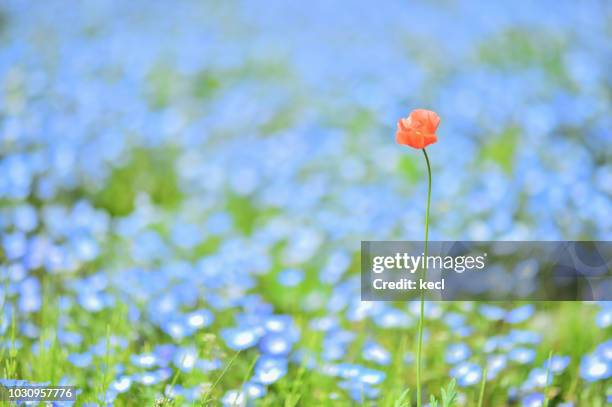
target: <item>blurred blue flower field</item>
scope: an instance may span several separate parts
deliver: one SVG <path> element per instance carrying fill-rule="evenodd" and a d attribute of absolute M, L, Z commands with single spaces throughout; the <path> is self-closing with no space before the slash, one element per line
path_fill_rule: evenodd
<path fill-rule="evenodd" d="M 422 240 L 427 172 L 418 153 L 394 144 L 395 122 L 417 106 L 436 110 L 442 119 L 437 143 L 429 148 L 434 174 L 430 230 L 431 240 L 612 240 L 612 41 L 612 4 L 603 0 L 518 2 L 502 1 L 363 2 L 201 1 L 2 1 L 0 10 L 0 384 L 45 383 L 76 386 L 80 392 L 75 405 L 157 406 L 186 405 L 263 406 L 363 405 L 405 407 L 415 405 L 415 354 L 419 304 L 360 301 L 359 252 L 361 240 Z M 484 406 L 605 406 L 612 402 L 612 304 L 578 302 L 492 303 L 470 302 L 426 302 L 424 395 L 441 406 L 476 406 L 482 393 Z M 445 402 L 441 389 L 455 394 L 453 405 Z"/>

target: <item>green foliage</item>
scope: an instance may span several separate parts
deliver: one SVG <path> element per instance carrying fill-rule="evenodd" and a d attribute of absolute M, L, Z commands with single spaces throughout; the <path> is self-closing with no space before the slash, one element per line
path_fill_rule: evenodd
<path fill-rule="evenodd" d="M 410 391 L 411 390 L 407 389 L 401 393 L 400 397 L 396 400 L 395 401 L 393 406 L 396 407 L 410 407 L 411 403 L 410 395 Z"/>
<path fill-rule="evenodd" d="M 214 96 L 221 87 L 221 81 L 219 77 L 213 72 L 205 70 L 198 73 L 194 78 L 192 87 L 194 95 L 195 96 L 200 99 L 208 99 Z"/>
<path fill-rule="evenodd" d="M 457 396 L 456 387 L 456 380 L 452 379 L 450 383 L 448 385 L 446 389 L 442 388 L 441 390 L 442 400 L 442 406 L 445 407 L 450 407 L 455 401 Z"/>
<path fill-rule="evenodd" d="M 519 139 L 520 133 L 518 128 L 508 128 L 501 134 L 499 136 L 488 139 L 480 151 L 480 161 L 486 161 L 493 162 L 500 166 L 507 174 L 511 174 L 513 170 L 515 155 Z"/>
<path fill-rule="evenodd" d="M 170 150 L 146 150 L 140 149 L 133 152 L 131 159 L 126 165 L 115 168 L 112 172 L 105 188 L 93 195 L 92 199 L 95 205 L 104 209 L 114 216 L 122 216 L 131 213 L 134 208 L 137 193 L 147 193 L 153 203 L 165 208 L 175 208 L 181 200 L 182 194 L 179 188 L 173 160 L 176 154 Z"/>
<path fill-rule="evenodd" d="M 446 388 L 441 388 L 440 393 L 441 391 L 441 396 L 440 400 L 441 402 L 441 406 L 438 400 L 434 395 L 430 395 L 430 404 L 429 402 L 430 407 L 452 407 L 455 403 L 457 395 L 456 388 L 456 380 L 452 379 L 450 383 L 448 384 Z"/>
<path fill-rule="evenodd" d="M 482 374 L 481 384 L 478 402 L 478 407 L 482 407 L 483 405 L 485 392 L 487 376 L 487 370 L 486 363 Z"/>
<path fill-rule="evenodd" d="M 415 158 L 410 155 L 402 155 L 398 161 L 398 172 L 402 175 L 408 180 L 410 184 L 415 184 L 422 179 L 423 173 L 421 169 L 417 163 Z"/>

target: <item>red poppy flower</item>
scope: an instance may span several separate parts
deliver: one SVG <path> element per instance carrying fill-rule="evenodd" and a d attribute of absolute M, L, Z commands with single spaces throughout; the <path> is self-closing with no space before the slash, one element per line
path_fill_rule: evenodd
<path fill-rule="evenodd" d="M 440 122 L 440 118 L 435 112 L 424 109 L 417 109 L 412 111 L 408 117 L 399 120 L 397 126 L 396 139 L 397 143 L 409 146 L 418 149 L 422 149 L 437 141 L 436 131 Z"/>

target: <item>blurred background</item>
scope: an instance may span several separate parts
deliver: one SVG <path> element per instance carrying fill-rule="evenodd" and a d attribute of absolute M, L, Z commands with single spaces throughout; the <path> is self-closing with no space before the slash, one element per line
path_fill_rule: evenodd
<path fill-rule="evenodd" d="M 414 304 L 361 303 L 357 274 L 360 240 L 423 240 L 426 173 L 421 153 L 394 144 L 395 122 L 415 107 L 436 110 L 442 118 L 437 143 L 429 148 L 433 171 L 431 240 L 612 240 L 611 2 L 603 1 L 396 1 L 374 2 L 194 1 L 3 1 L 0 5 L 0 265 L 3 348 L 7 355 L 4 378 L 77 383 L 92 401 L 157 400 L 177 371 L 188 372 L 175 381 L 174 395 L 189 400 L 213 397 L 231 405 L 252 390 L 240 391 L 243 378 L 265 393 L 270 405 L 289 398 L 292 382 L 313 390 L 303 402 L 378 400 L 383 380 L 388 398 L 413 384 L 409 356 L 405 365 L 396 344 L 412 349 Z M 596 359 L 595 347 L 611 337 L 612 313 L 610 305 L 577 304 L 516 308 L 535 320 L 534 335 L 546 335 L 549 347 L 574 354 L 558 400 L 592 400 L 608 392 L 602 383 L 580 391 L 570 387 L 585 362 L 608 368 L 594 382 L 612 376 L 612 357 Z M 447 305 L 432 304 L 428 316 L 442 325 L 429 336 L 442 335 L 430 363 L 433 388 L 446 383 L 450 368 L 443 356 L 451 325 L 441 323 L 449 315 L 460 315 L 464 341 L 477 348 L 492 336 L 511 331 L 504 308 L 491 320 L 475 303 Z M 522 366 L 491 394 L 493 406 L 528 395 L 533 388 L 521 388 L 529 372 Z M 242 350 L 235 365 L 239 372 L 212 386 L 221 368 L 232 358 L 229 350 Z M 277 337 L 291 338 L 280 353 L 268 349 Z M 371 369 L 355 374 L 337 370 L 340 363 Z M 549 354 L 546 347 L 538 350 L 538 364 Z M 142 363 L 141 356 L 154 355 L 155 362 Z M 479 322 L 483 315 L 498 328 Z"/>

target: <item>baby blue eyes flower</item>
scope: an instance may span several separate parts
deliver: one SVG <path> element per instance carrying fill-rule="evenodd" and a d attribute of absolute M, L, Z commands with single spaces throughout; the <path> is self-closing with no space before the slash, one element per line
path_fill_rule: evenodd
<path fill-rule="evenodd" d="M 609 340 L 601 344 L 596 347 L 595 353 L 605 360 L 609 362 L 612 362 L 612 340 Z"/>
<path fill-rule="evenodd" d="M 291 317 L 286 315 L 274 315 L 266 318 L 264 324 L 266 329 L 271 332 L 284 332 L 290 330 L 293 326 L 293 321 Z"/>
<path fill-rule="evenodd" d="M 310 325 L 310 329 L 317 331 L 329 331 L 339 326 L 338 318 L 330 316 L 324 316 L 326 317 L 315 318 L 311 320 Z"/>
<path fill-rule="evenodd" d="M 523 388 L 527 390 L 531 390 L 535 388 L 544 388 L 547 384 L 550 385 L 553 380 L 552 374 L 549 374 L 547 370 L 543 368 L 536 368 L 530 371 L 527 381 L 523 384 Z M 546 379 L 548 374 L 548 380 Z"/>
<path fill-rule="evenodd" d="M 163 322 L 161 326 L 162 330 L 175 340 L 178 341 L 184 338 L 191 336 L 197 329 L 193 327 L 188 324 L 188 323 L 184 318 L 180 318 Z"/>
<path fill-rule="evenodd" d="M 479 311 L 486 319 L 490 320 L 495 321 L 503 319 L 506 313 L 504 309 L 496 306 L 488 305 L 482 305 L 479 307 Z"/>
<path fill-rule="evenodd" d="M 202 327 L 207 327 L 212 323 L 214 319 L 214 315 L 208 310 L 203 309 L 196 311 L 192 312 L 187 315 L 187 324 L 191 327 L 197 329 L 204 328 Z"/>
<path fill-rule="evenodd" d="M 541 335 L 531 331 L 521 330 L 512 330 L 508 335 L 508 339 L 513 342 L 519 344 L 538 344 L 541 340 Z"/>
<path fill-rule="evenodd" d="M 201 359 L 197 361 L 196 365 L 196 369 L 197 369 L 203 372 L 207 372 L 216 370 L 220 369 L 223 365 L 222 361 L 220 359 L 204 360 Z"/>
<path fill-rule="evenodd" d="M 491 380 L 495 378 L 507 365 L 507 355 L 492 355 L 487 360 L 487 380 Z"/>
<path fill-rule="evenodd" d="M 514 324 L 520 323 L 525 321 L 533 315 L 534 311 L 534 305 L 528 304 L 517 308 L 508 312 L 504 318 L 507 323 Z"/>
<path fill-rule="evenodd" d="M 205 230 L 209 233 L 216 235 L 220 235 L 226 233 L 231 229 L 233 222 L 232 217 L 228 213 L 222 212 L 217 212 L 210 215 L 207 219 Z"/>
<path fill-rule="evenodd" d="M 236 390 L 230 390 L 225 393 L 221 400 L 222 405 L 226 407 L 240 407 L 245 406 L 246 398 L 244 392 Z"/>
<path fill-rule="evenodd" d="M 221 331 L 221 336 L 224 340 L 227 346 L 232 349 L 237 351 L 246 349 L 251 347 L 255 345 L 259 340 L 262 334 L 253 328 L 244 328 L 238 327 L 236 328 L 228 328 Z"/>
<path fill-rule="evenodd" d="M 171 369 L 162 368 L 158 370 L 134 375 L 134 380 L 145 386 L 150 386 L 155 385 L 171 377 L 172 372 Z"/>
<path fill-rule="evenodd" d="M 540 393 L 534 393 L 524 397 L 522 400 L 522 406 L 525 407 L 543 407 L 545 398 L 544 394 Z"/>
<path fill-rule="evenodd" d="M 570 362 L 570 356 L 553 355 L 549 362 L 547 359 L 544 364 L 544 369 L 548 369 L 550 365 L 550 371 L 555 374 L 561 373 L 566 369 Z"/>
<path fill-rule="evenodd" d="M 36 312 L 41 308 L 42 304 L 42 298 L 40 290 L 40 284 L 37 279 L 33 277 L 29 277 L 21 282 L 19 286 L 19 297 L 18 304 L 20 311 L 25 313 Z"/>
<path fill-rule="evenodd" d="M 596 324 L 601 328 L 606 328 L 612 326 L 612 307 L 609 307 L 602 310 L 597 314 L 596 319 Z"/>
<path fill-rule="evenodd" d="M 128 391 L 132 384 L 132 380 L 131 377 L 127 376 L 121 376 L 121 377 L 111 383 L 111 388 L 118 393 L 123 393 L 127 391 Z"/>
<path fill-rule="evenodd" d="M 266 385 L 272 384 L 287 374 L 287 360 L 283 358 L 268 356 L 264 355 L 257 360 L 254 371 L 253 381 Z"/>
<path fill-rule="evenodd" d="M 30 232 L 34 230 L 37 226 L 38 222 L 38 218 L 36 210 L 30 205 L 21 205 L 15 209 L 13 216 L 13 222 L 16 228 L 24 232 Z"/>
<path fill-rule="evenodd" d="M 292 342 L 288 339 L 286 335 L 274 333 L 269 333 L 264 336 L 259 343 L 259 347 L 262 352 L 269 355 L 276 356 L 283 356 L 287 355 L 290 351 L 292 346 Z"/>
<path fill-rule="evenodd" d="M 364 360 L 374 362 L 383 365 L 387 365 L 391 363 L 391 353 L 384 348 L 380 345 L 372 341 L 368 341 L 364 346 L 363 352 L 363 356 Z"/>
<path fill-rule="evenodd" d="M 196 365 L 198 361 L 198 354 L 195 348 L 187 348 L 183 349 L 179 349 L 174 356 L 173 361 L 174 365 L 184 372 L 188 372 L 192 370 Z"/>
<path fill-rule="evenodd" d="M 446 362 L 450 364 L 455 364 L 463 361 L 467 359 L 471 356 L 471 352 L 469 347 L 463 343 L 453 344 L 449 345 L 446 351 L 445 358 Z"/>
<path fill-rule="evenodd" d="M 341 277 L 347 270 L 351 262 L 351 258 L 350 254 L 344 251 L 338 251 L 333 253 L 329 258 L 326 264 L 320 272 L 319 275 L 321 282 L 328 284 L 335 284 L 340 281 Z"/>
<path fill-rule="evenodd" d="M 451 376 L 455 378 L 459 386 L 466 387 L 479 383 L 482 377 L 482 371 L 480 367 L 476 364 L 467 362 L 463 362 L 455 366 L 451 371 Z"/>
<path fill-rule="evenodd" d="M 535 359 L 536 353 L 534 350 L 526 348 L 515 348 L 508 353 L 508 358 L 513 361 L 522 364 L 526 364 L 531 362 Z"/>
<path fill-rule="evenodd" d="M 281 285 L 288 287 L 294 287 L 298 285 L 303 281 L 304 277 L 304 272 L 300 270 L 292 269 L 286 269 L 288 270 L 281 271 L 278 275 L 278 280 Z"/>
<path fill-rule="evenodd" d="M 27 239 L 25 234 L 21 232 L 13 232 L 15 233 L 5 234 L 2 239 L 3 250 L 6 257 L 10 260 L 15 260 L 21 257 L 26 254 L 27 246 Z"/>
<path fill-rule="evenodd" d="M 453 312 L 447 312 L 443 319 L 447 326 L 451 328 L 456 328 L 464 326 L 466 322 L 466 318 L 465 315 L 460 314 Z"/>
<path fill-rule="evenodd" d="M 608 379 L 608 378 L 612 377 L 612 363 L 608 360 L 606 360 L 598 354 L 591 354 L 584 357 L 583 358 L 580 365 L 580 375 L 585 381 L 591 382 Z"/>
<path fill-rule="evenodd" d="M 381 384 L 385 380 L 386 376 L 384 372 L 372 369 L 362 367 L 358 366 L 357 371 L 355 377 L 357 380 L 363 384 L 372 386 Z"/>
<path fill-rule="evenodd" d="M 88 366 L 92 363 L 93 359 L 92 355 L 89 353 L 83 353 L 81 354 L 77 353 L 73 353 L 68 356 L 68 361 L 78 368 L 84 368 Z"/>
<path fill-rule="evenodd" d="M 400 310 L 390 307 L 375 315 L 374 317 L 374 321 L 377 326 L 384 328 L 406 328 L 410 327 L 413 323 L 413 319 L 404 312 Z"/>
<path fill-rule="evenodd" d="M 380 396 L 380 389 L 372 386 L 357 382 L 351 381 L 343 381 L 338 384 L 340 388 L 346 390 L 351 398 L 356 402 L 360 402 L 364 399 L 374 399 Z"/>
<path fill-rule="evenodd" d="M 247 382 L 244 386 L 244 391 L 247 395 L 249 400 L 259 399 L 267 394 L 267 390 L 266 387 L 258 383 L 251 382 Z"/>
<path fill-rule="evenodd" d="M 144 354 L 136 355 L 132 355 L 130 358 L 131 363 L 135 366 L 143 368 L 150 368 L 156 366 L 158 362 L 158 358 L 154 354 L 150 353 L 146 353 Z"/>
<path fill-rule="evenodd" d="M 181 249 L 187 250 L 191 250 L 197 246 L 202 240 L 203 236 L 203 231 L 204 230 L 193 224 L 181 222 L 178 222 L 173 225 L 171 233 L 171 237 L 172 241 L 175 245 Z"/>
<path fill-rule="evenodd" d="M 337 344 L 331 344 L 324 347 L 321 353 L 321 358 L 325 361 L 336 361 L 342 359 L 345 355 L 347 351 L 347 347 L 345 345 Z"/>
<path fill-rule="evenodd" d="M 80 333 L 66 331 L 62 329 L 57 332 L 57 336 L 58 340 L 61 344 L 68 345 L 73 345 L 73 346 L 81 344 L 81 343 L 83 339 L 83 335 L 79 334 Z"/>

